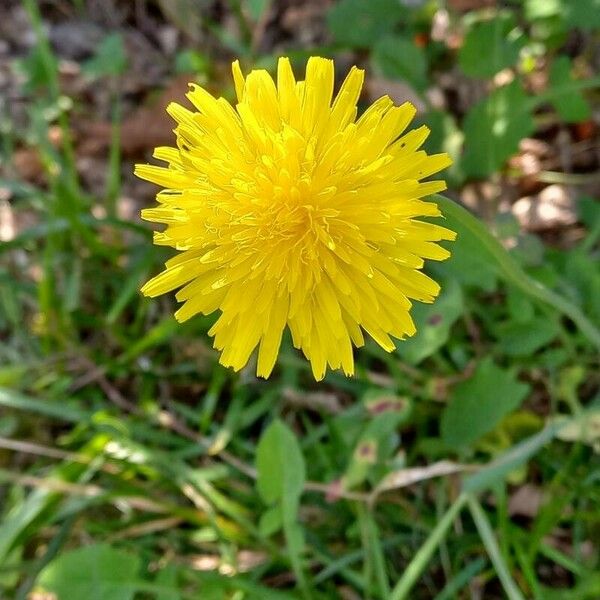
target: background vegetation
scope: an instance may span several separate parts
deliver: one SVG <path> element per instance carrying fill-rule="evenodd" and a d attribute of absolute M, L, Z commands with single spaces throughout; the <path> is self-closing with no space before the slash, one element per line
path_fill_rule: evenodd
<path fill-rule="evenodd" d="M 599 0 L 281 0 L 23 0 L 4 0 L 0 6 L 0 514 L 0 598 L 59 600 L 370 598 L 541 598 L 600 598 L 600 360 L 594 340 L 600 325 L 600 146 L 598 137 L 600 40 Z M 139 221 L 139 208 L 151 204 L 156 189 L 132 177 L 133 162 L 147 159 L 153 146 L 172 143 L 172 125 L 163 107 L 181 96 L 192 79 L 231 99 L 230 60 L 271 69 L 280 54 L 291 55 L 299 69 L 311 53 L 335 57 L 340 76 L 354 63 L 369 70 L 364 104 L 387 92 L 398 102 L 411 98 L 432 130 L 427 149 L 449 151 L 456 161 L 447 173 L 451 196 L 473 210 L 511 254 L 508 263 L 470 227 L 448 218 L 460 233 L 451 261 L 430 268 L 444 288 L 436 304 L 415 308 L 419 333 L 390 356 L 371 343 L 357 353 L 358 375 L 350 380 L 334 372 L 315 385 L 307 363 L 287 344 L 271 380 L 256 380 L 251 365 L 238 376 L 220 367 L 206 335 L 211 318 L 175 324 L 172 297 L 149 301 L 138 294 L 141 283 L 159 270 L 169 253 L 151 245 L 151 231 Z M 558 309 L 544 301 L 524 274 L 559 293 Z"/>

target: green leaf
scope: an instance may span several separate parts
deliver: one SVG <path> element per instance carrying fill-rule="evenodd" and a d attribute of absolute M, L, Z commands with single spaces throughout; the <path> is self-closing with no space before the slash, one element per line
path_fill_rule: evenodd
<path fill-rule="evenodd" d="M 591 115 L 591 108 L 580 92 L 573 89 L 572 83 L 574 81 L 571 74 L 572 69 L 571 60 L 566 56 L 559 56 L 553 63 L 550 70 L 549 81 L 550 85 L 549 90 L 552 95 L 550 100 L 561 118 L 565 121 L 570 123 L 583 121 L 589 119 Z M 559 90 L 564 87 L 563 93 Z"/>
<path fill-rule="evenodd" d="M 306 589 L 300 556 L 304 546 L 303 531 L 297 524 L 299 502 L 305 480 L 305 464 L 301 449 L 295 435 L 281 420 L 277 419 L 272 422 L 262 435 L 256 450 L 257 484 L 258 492 L 267 505 L 280 504 L 282 523 L 292 566 L 300 586 Z M 275 516 L 265 517 L 266 521 L 261 524 L 265 527 L 272 526 Z"/>
<path fill-rule="evenodd" d="M 55 593 L 59 599 L 79 598 L 89 600 L 133 600 L 138 572 L 140 566 L 140 557 L 114 548 L 106 544 L 95 544 L 64 553 L 46 567 L 39 576 L 37 583 L 46 590 Z"/>
<path fill-rule="evenodd" d="M 39 399 L 21 394 L 9 388 L 0 387 L 0 406 L 13 409 L 32 412 L 61 420 L 75 423 L 87 421 L 90 417 L 91 413 L 80 409 L 67 402 L 56 402 L 45 399 Z"/>
<path fill-rule="evenodd" d="M 263 434 L 257 447 L 256 464 L 258 472 L 257 487 L 260 495 L 267 504 L 271 505 L 279 501 L 296 512 L 305 479 L 305 468 L 304 461 L 300 447 L 294 433 L 280 420 L 274 420 Z"/>
<path fill-rule="evenodd" d="M 592 30 L 600 27 L 600 0 L 525 0 L 525 17 L 530 21 L 553 18 L 559 19 L 567 28 L 579 28 L 585 30 Z"/>
<path fill-rule="evenodd" d="M 442 273 L 447 280 L 455 279 L 459 284 L 491 292 L 496 289 L 498 277 L 496 263 L 487 251 L 482 249 L 481 244 L 469 231 L 462 220 L 445 214 L 446 220 L 446 226 L 457 233 L 457 238 L 450 246 L 452 255 L 440 265 L 433 265 L 433 269 Z"/>
<path fill-rule="evenodd" d="M 458 56 L 459 64 L 464 73 L 472 77 L 483 78 L 493 77 L 498 72 L 516 63 L 521 49 L 524 43 L 523 32 L 516 27 L 514 16 L 510 14 L 502 13 L 495 16 L 491 19 L 483 21 L 476 21 L 468 31 Z"/>
<path fill-rule="evenodd" d="M 0 564 L 5 564 L 7 557 L 16 547 L 17 542 L 23 534 L 23 533 L 43 512 L 52 502 L 56 498 L 56 494 L 43 489 L 35 489 L 29 494 L 25 500 L 15 505 L 8 513 L 3 515 L 3 521 L 0 527 Z"/>
<path fill-rule="evenodd" d="M 452 392 L 449 404 L 442 413 L 441 424 L 441 435 L 444 442 L 449 448 L 456 449 L 468 446 L 496 427 L 505 416 L 518 407 L 529 391 L 529 386 L 516 380 L 512 374 L 495 365 L 491 358 L 486 358 L 479 365 L 470 379 L 456 386 Z"/>
<path fill-rule="evenodd" d="M 262 536 L 268 537 L 280 530 L 283 524 L 282 521 L 281 505 L 277 504 L 263 513 L 261 516 L 259 523 L 259 530 Z"/>
<path fill-rule="evenodd" d="M 251 18 L 255 21 L 258 21 L 269 8 L 271 4 L 272 0 L 246 0 L 246 5 Z"/>
<path fill-rule="evenodd" d="M 556 338 L 559 332 L 556 324 L 554 321 L 544 317 L 535 317 L 524 323 L 523 322 L 511 321 L 498 327 L 499 339 L 499 350 L 504 353 L 510 356 L 529 356 L 533 354 Z"/>
<path fill-rule="evenodd" d="M 578 303 L 585 309 L 590 318 L 600 323 L 600 303 L 598 300 L 600 297 L 600 269 L 598 269 L 598 264 L 597 257 L 586 253 L 577 249 L 564 254 L 564 268 L 570 290 Z"/>
<path fill-rule="evenodd" d="M 577 27 L 584 30 L 593 30 L 600 27 L 600 0 L 562 0 L 562 4 L 566 23 L 571 27 Z"/>
<path fill-rule="evenodd" d="M 600 227 L 600 202 L 591 197 L 583 197 L 578 200 L 577 207 L 578 215 L 581 221 L 586 225 L 588 229 L 592 230 L 597 227 Z"/>
<path fill-rule="evenodd" d="M 205 54 L 193 49 L 186 49 L 177 53 L 175 60 L 175 70 L 178 74 L 191 73 L 197 76 L 200 74 L 208 74 L 210 70 L 210 59 Z"/>
<path fill-rule="evenodd" d="M 48 54 L 43 51 L 40 45 L 36 44 L 25 58 L 15 60 L 15 66 L 26 78 L 26 82 L 25 88 L 27 91 L 36 90 L 43 87 L 47 87 L 51 85 L 51 77 L 50 72 L 58 70 L 58 61 L 52 53 Z"/>
<path fill-rule="evenodd" d="M 156 594 L 155 600 L 182 600 L 182 597 L 179 591 L 178 576 L 178 570 L 173 564 L 167 564 L 164 568 L 159 571 L 155 579 L 155 584 L 165 590 Z"/>
<path fill-rule="evenodd" d="M 386 77 L 405 81 L 421 91 L 427 87 L 427 64 L 424 51 L 405 37 L 395 36 L 387 36 L 378 41 L 374 47 L 372 56 L 375 67 Z"/>
<path fill-rule="evenodd" d="M 116 76 L 122 74 L 125 70 L 127 66 L 127 59 L 122 37 L 119 33 L 112 33 L 104 38 L 97 49 L 94 57 L 87 61 L 83 66 L 83 71 L 90 77 Z"/>
<path fill-rule="evenodd" d="M 464 307 L 463 297 L 460 285 L 454 279 L 449 279 L 443 284 L 439 298 L 432 304 L 418 304 L 413 307 L 412 314 L 417 330 L 415 336 L 404 341 L 398 345 L 397 352 L 405 361 L 415 365 L 432 355 L 448 341 L 450 335 L 451 327 L 462 314 Z"/>
<path fill-rule="evenodd" d="M 529 322 L 534 318 L 535 314 L 534 306 L 530 298 L 522 291 L 513 286 L 508 286 L 506 298 L 508 311 L 512 321 L 521 324 Z"/>
<path fill-rule="evenodd" d="M 483 178 L 501 168 L 506 160 L 517 151 L 520 140 L 530 135 L 535 129 L 535 124 L 530 111 L 529 99 L 517 81 L 514 81 L 508 85 L 497 89 L 486 98 L 473 106 L 467 115 L 464 123 L 465 139 L 465 152 L 463 156 L 463 167 L 467 175 Z"/>
<path fill-rule="evenodd" d="M 382 37 L 392 32 L 397 24 L 405 17 L 407 9 L 397 0 L 342 0 L 332 7 L 327 16 L 328 26 L 336 42 L 344 46 L 357 47 L 370 47 Z"/>

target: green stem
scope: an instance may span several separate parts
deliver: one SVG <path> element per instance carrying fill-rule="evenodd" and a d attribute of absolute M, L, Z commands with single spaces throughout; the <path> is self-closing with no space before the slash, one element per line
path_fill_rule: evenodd
<path fill-rule="evenodd" d="M 532 111 L 539 106 L 556 98 L 566 94 L 570 94 L 588 89 L 594 89 L 600 87 L 600 77 L 590 78 L 591 79 L 572 81 L 565 84 L 553 86 L 541 93 L 529 99 L 529 107 Z"/>
<path fill-rule="evenodd" d="M 524 597 L 511 576 L 510 571 L 502 555 L 497 543 L 487 516 L 478 502 L 473 496 L 468 496 L 468 502 L 469 508 L 487 552 L 509 600 L 524 600 Z"/>
<path fill-rule="evenodd" d="M 434 199 L 439 206 L 443 214 L 463 225 L 469 232 L 493 257 L 503 278 L 529 295 L 551 306 L 574 322 L 587 339 L 600 349 L 600 331 L 575 304 L 544 286 L 538 281 L 530 277 L 482 223 L 459 204 L 441 195 L 435 195 Z"/>
<path fill-rule="evenodd" d="M 433 554 L 440 544 L 450 526 L 467 501 L 468 497 L 464 492 L 456 500 L 440 520 L 427 539 L 418 551 L 404 572 L 401 578 L 393 589 L 390 600 L 402 600 L 407 597 L 411 590 L 426 567 Z"/>
<path fill-rule="evenodd" d="M 540 171 L 536 176 L 537 180 L 540 182 L 552 184 L 575 185 L 585 185 L 600 182 L 600 171 L 582 174 L 578 173 L 567 173 L 548 171 Z"/>

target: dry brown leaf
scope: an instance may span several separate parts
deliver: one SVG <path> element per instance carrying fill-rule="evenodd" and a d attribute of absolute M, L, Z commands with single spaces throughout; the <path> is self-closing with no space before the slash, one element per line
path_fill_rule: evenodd
<path fill-rule="evenodd" d="M 120 134 L 122 152 L 126 155 L 133 156 L 142 154 L 147 150 L 163 145 L 172 145 L 174 141 L 173 131 L 175 124 L 166 111 L 166 107 L 172 102 L 187 103 L 185 95 L 189 89 L 190 75 L 182 75 L 172 80 L 159 97 L 151 106 L 139 108 L 122 122 Z M 82 141 L 78 149 L 80 154 L 94 155 L 105 151 L 110 144 L 112 133 L 112 125 L 106 122 L 86 123 L 80 125 Z"/>
<path fill-rule="evenodd" d="M 525 484 L 516 489 L 511 495 L 508 505 L 508 511 L 511 516 L 523 516 L 528 518 L 532 518 L 536 516 L 543 501 L 543 493 L 540 487 L 530 484 Z"/>
<path fill-rule="evenodd" d="M 449 461 L 443 460 L 424 467 L 416 467 L 398 470 L 387 475 L 379 484 L 373 493 L 378 494 L 383 492 L 408 486 L 418 482 L 436 477 L 462 472 L 472 468 L 467 465 L 463 465 Z"/>
<path fill-rule="evenodd" d="M 416 108 L 418 112 L 425 112 L 426 106 L 423 100 L 415 91 L 412 87 L 403 82 L 381 78 L 371 77 L 366 80 L 365 89 L 371 103 L 382 96 L 387 95 L 393 100 L 395 104 L 399 105 L 407 101 L 412 103 Z"/>
<path fill-rule="evenodd" d="M 553 184 L 546 187 L 538 194 L 521 198 L 515 202 L 511 211 L 525 230 L 535 232 L 566 227 L 574 224 L 577 220 L 573 192 L 565 185 Z"/>
<path fill-rule="evenodd" d="M 45 176 L 44 167 L 38 150 L 34 148 L 20 148 L 15 151 L 12 158 L 13 165 L 21 179 L 30 183 L 37 185 L 43 185 L 45 181 Z"/>

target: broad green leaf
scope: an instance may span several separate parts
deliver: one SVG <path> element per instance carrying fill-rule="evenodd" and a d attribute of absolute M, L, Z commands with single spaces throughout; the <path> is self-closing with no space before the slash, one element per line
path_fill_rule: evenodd
<path fill-rule="evenodd" d="M 106 544 L 94 544 L 66 552 L 60 555 L 41 572 L 37 583 L 46 590 L 56 594 L 59 600 L 75 599 L 98 600 L 133 600 L 138 573 L 140 566 L 140 558 L 136 555 L 113 548 Z"/>
<path fill-rule="evenodd" d="M 465 139 L 465 151 L 462 162 L 466 174 L 475 177 L 485 177 L 501 168 L 506 160 L 517 151 L 520 140 L 530 135 L 535 129 L 535 124 L 531 114 L 529 100 L 517 80 L 492 92 L 489 96 L 472 107 L 467 115 L 464 123 Z"/>
<path fill-rule="evenodd" d="M 305 480 L 305 465 L 301 449 L 294 434 L 282 421 L 277 419 L 270 424 L 261 437 L 256 450 L 257 486 L 259 493 L 265 502 L 270 505 L 279 504 L 281 508 L 281 519 L 293 569 L 301 587 L 306 588 L 300 557 L 304 544 L 303 531 L 297 524 L 299 502 Z M 270 521 L 262 526 L 273 525 L 273 517 L 267 517 Z"/>
<path fill-rule="evenodd" d="M 280 530 L 282 526 L 282 516 L 281 505 L 277 504 L 262 514 L 259 523 L 259 530 L 262 536 L 268 537 Z"/>
<path fill-rule="evenodd" d="M 526 322 L 511 321 L 498 327 L 498 332 L 499 342 L 498 346 L 500 351 L 511 356 L 530 356 L 555 339 L 559 332 L 557 325 L 553 320 L 543 317 L 535 317 Z"/>
<path fill-rule="evenodd" d="M 122 74 L 125 70 L 127 66 L 127 59 L 122 36 L 118 33 L 112 33 L 104 38 L 97 49 L 95 55 L 83 65 L 83 71 L 89 76 L 93 77 L 114 76 Z"/>
<path fill-rule="evenodd" d="M 457 385 L 451 393 L 450 400 L 442 414 L 441 423 L 441 435 L 444 442 L 449 448 L 456 449 L 467 447 L 497 426 L 504 417 L 518 407 L 529 391 L 529 386 L 516 380 L 514 375 L 495 365 L 491 358 L 486 358 L 479 365 L 470 379 Z"/>
<path fill-rule="evenodd" d="M 485 78 L 492 77 L 501 70 L 515 64 L 519 56 L 520 51 L 524 43 L 523 32 L 517 28 L 514 17 L 509 14 L 501 13 L 488 20 L 475 22 L 468 31 L 458 56 L 459 64 L 464 73 L 472 77 Z"/>
<path fill-rule="evenodd" d="M 526 295 L 523 291 L 513 286 L 507 286 L 506 300 L 508 311 L 512 321 L 521 324 L 526 323 L 534 318 L 535 313 L 534 306 L 530 297 Z"/>
<path fill-rule="evenodd" d="M 246 5 L 249 13 L 251 17 L 254 21 L 258 21 L 269 8 L 271 4 L 272 0 L 246 0 Z"/>
<path fill-rule="evenodd" d="M 305 467 L 301 449 L 293 432 L 280 420 L 274 420 L 261 436 L 257 447 L 256 464 L 258 472 L 257 487 L 262 499 L 268 504 L 273 504 L 279 501 L 296 511 L 305 480 Z"/>
<path fill-rule="evenodd" d="M 600 27 L 600 0 L 562 0 L 565 21 L 571 27 L 576 27 L 585 30 L 593 30 Z"/>
<path fill-rule="evenodd" d="M 405 17 L 407 10 L 398 0 L 341 0 L 332 7 L 327 16 L 329 28 L 336 42 L 344 46 L 357 47 L 370 47 L 382 37 L 392 32 L 397 24 Z"/>
<path fill-rule="evenodd" d="M 407 38 L 398 36 L 387 36 L 378 41 L 374 47 L 372 56 L 375 67 L 386 77 L 405 81 L 421 91 L 427 87 L 427 64 L 424 51 Z"/>
<path fill-rule="evenodd" d="M 572 68 L 571 61 L 567 56 L 560 56 L 554 60 L 550 70 L 549 81 L 549 91 L 551 95 L 551 102 L 556 109 L 560 117 L 565 121 L 570 123 L 575 122 L 580 122 L 589 119 L 591 115 L 591 108 L 580 92 L 571 88 L 571 84 L 573 80 L 571 73 Z"/>
<path fill-rule="evenodd" d="M 600 27 L 600 0 L 525 0 L 525 17 L 531 21 L 547 19 L 555 17 L 561 21 L 566 28 L 579 28 L 585 30 L 591 30 Z"/>
<path fill-rule="evenodd" d="M 432 304 L 416 304 L 411 312 L 418 332 L 412 337 L 398 344 L 397 352 L 404 360 L 412 364 L 417 364 L 434 353 L 448 341 L 452 325 L 462 315 L 464 307 L 463 297 L 460 285 L 454 279 L 449 279 L 442 284 L 442 288 L 439 298 Z"/>
<path fill-rule="evenodd" d="M 600 270 L 597 257 L 591 254 L 588 254 L 578 249 L 575 249 L 563 254 L 564 264 L 564 270 L 575 299 L 586 311 L 589 316 L 600 324 Z"/>
<path fill-rule="evenodd" d="M 457 233 L 457 239 L 451 244 L 452 252 L 451 257 L 435 269 L 443 273 L 448 279 L 452 278 L 463 285 L 480 289 L 490 292 L 496 289 L 498 277 L 495 263 L 486 252 L 482 251 L 478 243 L 459 222 L 447 220 L 447 226 Z"/>

